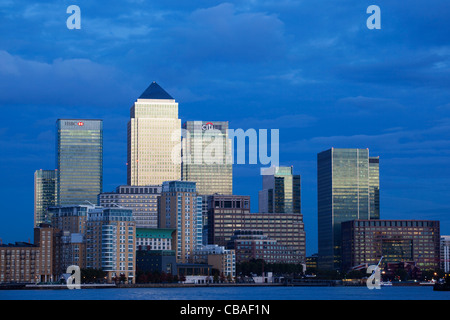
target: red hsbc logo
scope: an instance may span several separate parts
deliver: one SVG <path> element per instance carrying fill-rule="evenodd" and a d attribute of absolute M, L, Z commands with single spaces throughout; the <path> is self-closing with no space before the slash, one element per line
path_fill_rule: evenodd
<path fill-rule="evenodd" d="M 78 126 L 83 126 L 85 124 L 82 122 L 78 122 Z"/>

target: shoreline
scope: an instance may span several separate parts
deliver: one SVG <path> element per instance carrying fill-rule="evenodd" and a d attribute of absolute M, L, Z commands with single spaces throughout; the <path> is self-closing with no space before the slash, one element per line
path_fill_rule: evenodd
<path fill-rule="evenodd" d="M 286 283 L 213 283 L 205 284 L 183 283 L 158 283 L 136 284 L 81 284 L 79 289 L 106 289 L 115 288 L 119 289 L 140 288 L 190 288 L 213 287 L 362 287 L 367 285 L 359 282 L 347 283 L 336 280 L 338 281 L 323 280 L 325 281 L 310 282 L 310 281 L 285 284 Z M 64 284 L 5 284 L 0 286 L 0 290 L 71 290 Z M 420 287 L 433 287 L 434 284 L 430 283 L 408 282 L 396 282 L 389 286 L 398 287 L 405 287 L 409 286 Z"/>

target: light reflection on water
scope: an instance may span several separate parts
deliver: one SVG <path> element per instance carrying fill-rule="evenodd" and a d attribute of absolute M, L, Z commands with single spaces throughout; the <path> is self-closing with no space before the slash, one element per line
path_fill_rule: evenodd
<path fill-rule="evenodd" d="M 370 290 L 365 286 L 359 287 L 265 287 L 199 287 L 177 288 L 130 288 L 90 289 L 70 290 L 66 289 L 54 290 L 0 290 L 0 300 L 450 300 L 450 292 L 434 292 L 432 287 L 383 287 L 379 289 Z"/>

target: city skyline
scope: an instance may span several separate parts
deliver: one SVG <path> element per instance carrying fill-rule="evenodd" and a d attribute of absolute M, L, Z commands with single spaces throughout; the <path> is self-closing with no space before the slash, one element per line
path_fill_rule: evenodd
<path fill-rule="evenodd" d="M 275 4 L 267 1 L 243 4 L 239 2 L 145 3 L 134 2 L 132 6 L 109 5 L 107 11 L 99 4 L 82 4 L 82 30 L 67 30 L 65 6 L 51 1 L 41 4 L 19 1 L 2 3 L 2 26 L 8 31 L 1 36 L 0 55 L 0 82 L 4 89 L 0 94 L 0 101 L 5 120 L 0 127 L 2 156 L 1 174 L 6 183 L 0 189 L 8 216 L 0 228 L 3 243 L 33 239 L 33 173 L 38 169 L 54 169 L 55 146 L 54 123 L 57 118 L 100 118 L 104 120 L 104 191 L 108 192 L 126 183 L 126 128 L 130 106 L 152 81 L 156 81 L 177 99 L 181 120 L 219 119 L 229 121 L 230 128 L 280 129 L 280 166 L 294 166 L 294 173 L 302 176 L 302 210 L 304 217 L 308 255 L 317 252 L 317 203 L 316 154 L 332 147 L 369 148 L 372 153 L 380 156 L 380 215 L 385 219 L 433 219 L 441 221 L 441 235 L 450 234 L 448 194 L 450 188 L 449 171 L 450 112 L 448 87 L 450 82 L 448 40 L 449 29 L 443 1 L 434 2 L 425 10 L 417 3 L 406 5 L 379 1 L 383 19 L 381 30 L 368 30 L 365 24 L 367 4 L 326 4 L 320 6 L 292 1 Z M 257 211 L 257 199 L 261 184 L 260 165 L 233 165 L 233 194 L 252 196 L 252 213 Z"/>

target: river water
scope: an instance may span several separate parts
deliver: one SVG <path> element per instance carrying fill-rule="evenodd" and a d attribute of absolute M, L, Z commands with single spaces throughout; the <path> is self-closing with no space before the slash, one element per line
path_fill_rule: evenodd
<path fill-rule="evenodd" d="M 70 290 L 66 289 L 54 290 L 0 290 L 0 300 L 450 300 L 450 292 L 434 291 L 431 286 L 389 287 L 383 287 L 371 290 L 364 286 L 358 287 L 274 287 L 267 286 L 254 287 L 217 287 L 153 288 L 119 288 L 97 289 L 76 289 Z"/>

